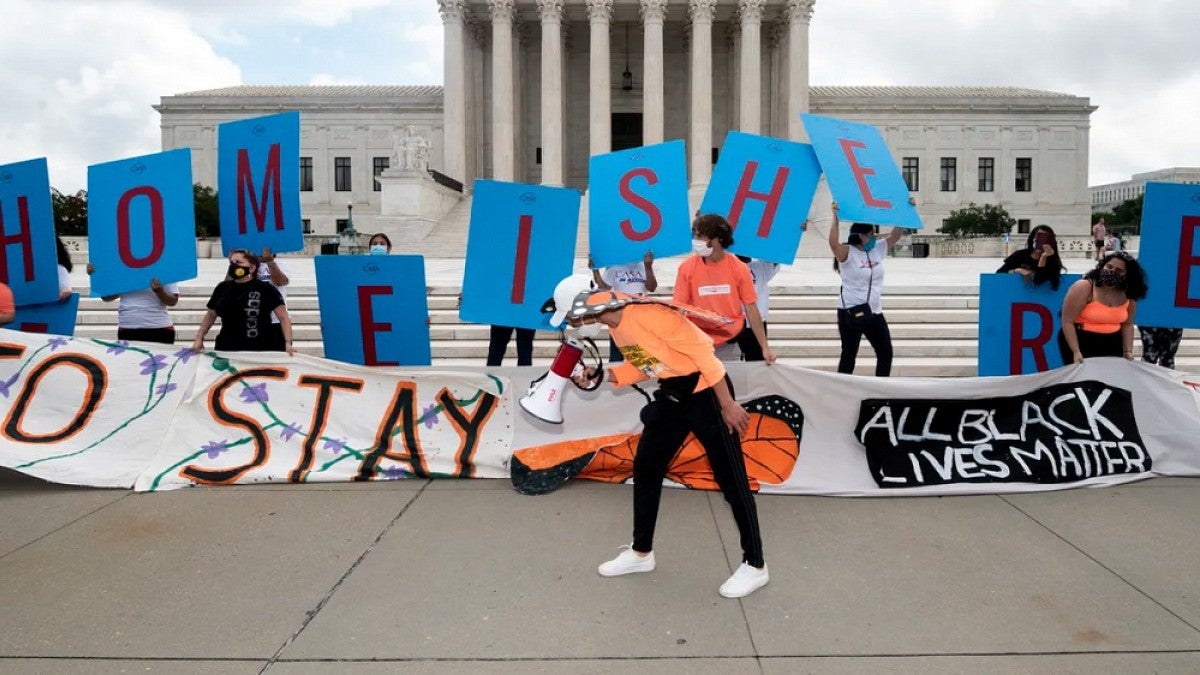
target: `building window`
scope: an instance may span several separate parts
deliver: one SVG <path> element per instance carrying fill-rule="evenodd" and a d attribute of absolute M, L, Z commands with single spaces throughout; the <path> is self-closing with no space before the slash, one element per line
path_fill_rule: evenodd
<path fill-rule="evenodd" d="M 542 165 L 542 147 L 536 147 L 535 154 L 535 165 Z"/>
<path fill-rule="evenodd" d="M 313 191 L 313 162 L 312 157 L 300 157 L 300 191 Z"/>
<path fill-rule="evenodd" d="M 336 231 L 339 235 L 341 233 L 349 227 L 350 221 L 349 219 L 341 218 L 337 218 L 336 221 Z"/>
<path fill-rule="evenodd" d="M 718 161 L 720 152 L 719 148 L 713 147 L 715 148 L 711 148 L 711 162 L 714 166 Z"/>
<path fill-rule="evenodd" d="M 956 191 L 956 184 L 957 162 L 956 158 L 948 157 L 943 157 L 940 161 L 940 181 L 941 191 L 946 192 L 952 192 Z"/>
<path fill-rule="evenodd" d="M 347 157 L 335 157 L 335 190 L 340 192 L 351 191 L 351 158 Z"/>
<path fill-rule="evenodd" d="M 980 157 L 978 167 L 978 192 L 994 192 L 994 166 L 995 160 L 991 157 Z"/>
<path fill-rule="evenodd" d="M 377 179 L 383 172 L 389 168 L 390 164 L 390 157 L 373 157 L 373 176 Z M 381 185 L 378 180 L 373 180 L 373 188 L 376 192 L 381 191 Z"/>
<path fill-rule="evenodd" d="M 1031 230 L 1031 219 L 1017 219 L 1017 230 L 1019 234 L 1028 234 Z"/>
<path fill-rule="evenodd" d="M 302 226 L 302 230 L 303 234 L 312 234 L 311 219 L 306 218 L 301 220 Z"/>
<path fill-rule="evenodd" d="M 902 164 L 903 177 L 909 191 L 914 192 L 919 191 L 919 158 L 915 157 L 903 157 Z"/>
<path fill-rule="evenodd" d="M 1030 192 L 1032 189 L 1032 158 L 1016 158 L 1015 190 L 1018 192 Z"/>

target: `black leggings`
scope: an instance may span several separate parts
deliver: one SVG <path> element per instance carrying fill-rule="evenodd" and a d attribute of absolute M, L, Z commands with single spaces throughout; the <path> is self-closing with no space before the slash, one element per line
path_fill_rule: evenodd
<path fill-rule="evenodd" d="M 889 326 L 883 314 L 872 313 L 867 317 L 855 318 L 847 310 L 837 309 L 837 322 L 841 346 L 841 353 L 837 373 L 852 374 L 855 368 L 857 356 L 862 337 L 865 336 L 876 354 L 876 376 L 885 377 L 890 375 L 893 356 L 893 350 Z"/>
<path fill-rule="evenodd" d="M 1183 332 L 1182 328 L 1170 328 L 1139 326 L 1139 330 L 1142 344 L 1143 361 L 1173 369 L 1175 365 L 1175 356 L 1180 344 Z"/>
<path fill-rule="evenodd" d="M 517 366 L 527 366 L 532 365 L 533 342 L 535 334 L 535 329 L 517 328 L 492 325 L 490 332 L 490 340 L 486 365 L 493 367 L 501 366 L 510 340 L 515 329 L 516 334 Z"/>
<path fill-rule="evenodd" d="M 691 431 L 703 446 L 717 483 L 731 509 L 739 530 L 744 562 L 760 569 L 764 564 L 761 536 L 754 497 L 750 489 L 740 439 L 728 429 L 722 417 L 718 398 L 711 387 L 691 395 L 698 377 L 694 376 L 662 379 L 659 387 L 676 393 L 681 400 L 676 409 L 646 423 L 634 457 L 634 517 L 633 550 L 644 553 L 652 551 L 663 480 L 671 463 Z M 726 381 L 732 395 L 732 387 L 727 376 Z"/>
<path fill-rule="evenodd" d="M 742 360 L 748 362 L 763 361 L 765 360 L 761 345 L 759 343 L 751 328 L 747 324 L 735 339 L 742 352 Z M 763 321 L 764 334 L 766 334 L 767 326 L 767 322 Z"/>
<path fill-rule="evenodd" d="M 1101 357 L 1106 356 L 1123 357 L 1123 343 L 1121 330 L 1111 333 L 1098 333 L 1085 330 L 1080 325 L 1076 324 L 1076 335 L 1081 354 L 1084 358 Z M 1060 328 L 1058 335 L 1058 344 L 1064 365 L 1070 365 L 1074 363 L 1074 354 L 1068 345 L 1064 334 Z"/>
<path fill-rule="evenodd" d="M 150 342 L 166 344 L 173 344 L 176 336 L 174 327 L 156 328 L 123 328 L 119 327 L 117 333 L 118 339 L 128 341 Z"/>

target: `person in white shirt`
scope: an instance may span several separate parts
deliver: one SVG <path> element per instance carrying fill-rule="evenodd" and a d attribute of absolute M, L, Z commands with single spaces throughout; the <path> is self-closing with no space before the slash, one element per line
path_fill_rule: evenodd
<path fill-rule="evenodd" d="M 74 292 L 70 280 L 70 273 L 73 268 L 69 253 L 61 237 L 56 236 L 57 260 L 57 275 L 60 292 L 59 291 L 58 302 L 66 302 Z"/>
<path fill-rule="evenodd" d="M 269 247 L 264 247 L 259 259 L 262 264 L 259 265 L 257 274 L 259 279 L 269 283 L 277 289 L 286 305 L 287 295 L 287 287 L 291 281 Z M 272 313 L 270 326 L 272 350 L 277 351 L 285 351 L 286 340 L 278 317 Z"/>
<path fill-rule="evenodd" d="M 780 264 L 739 255 L 738 258 L 747 264 L 753 279 L 757 296 L 756 304 L 762 319 L 764 334 L 767 334 L 769 305 L 769 283 L 779 271 Z M 759 342 L 747 320 L 745 326 L 736 339 L 738 345 L 741 350 L 743 361 L 764 361 L 764 356 Z"/>
<path fill-rule="evenodd" d="M 157 278 L 153 278 L 148 289 L 134 291 L 101 297 L 104 302 L 119 301 L 117 340 L 174 344 L 176 332 L 166 307 L 175 306 L 179 299 L 179 289 L 176 283 L 161 284 Z M 87 267 L 88 274 L 94 273 L 95 267 L 89 263 Z"/>
<path fill-rule="evenodd" d="M 654 254 L 649 251 L 644 254 L 642 262 L 635 262 L 611 266 L 600 270 L 595 267 L 593 261 L 589 257 L 588 264 L 592 271 L 593 279 L 599 290 L 614 290 L 631 295 L 638 295 L 655 292 L 658 286 L 653 267 Z M 621 363 L 624 358 L 618 347 L 610 340 L 610 363 Z"/>
<path fill-rule="evenodd" d="M 884 238 L 880 239 L 875 234 L 875 226 L 868 223 L 852 223 L 847 243 L 839 241 L 838 204 L 832 203 L 832 222 L 827 240 L 834 256 L 834 268 L 842 276 L 837 303 L 837 322 L 841 345 L 841 351 L 837 373 L 853 374 L 861 339 L 865 336 L 876 354 L 876 376 L 885 377 L 890 375 L 893 353 L 890 330 L 882 311 L 881 294 L 884 277 L 884 260 L 890 247 L 894 245 L 905 232 L 904 228 L 896 227 Z"/>

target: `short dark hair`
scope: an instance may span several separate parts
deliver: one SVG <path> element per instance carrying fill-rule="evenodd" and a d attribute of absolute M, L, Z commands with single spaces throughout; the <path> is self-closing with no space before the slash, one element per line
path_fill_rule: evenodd
<path fill-rule="evenodd" d="M 704 214 L 697 217 L 693 222 L 693 229 L 698 235 L 718 240 L 723 248 L 728 249 L 734 244 L 732 225 L 723 216 L 716 214 Z"/>
<path fill-rule="evenodd" d="M 1100 271 L 1112 259 L 1119 258 L 1125 262 L 1126 268 L 1125 278 L 1126 282 L 1125 294 L 1128 299 L 1136 301 L 1143 299 L 1147 295 L 1148 287 L 1144 270 L 1136 258 L 1124 251 L 1108 253 L 1100 259 L 1094 268 L 1085 274 L 1084 278 L 1093 283 L 1098 279 Z"/>

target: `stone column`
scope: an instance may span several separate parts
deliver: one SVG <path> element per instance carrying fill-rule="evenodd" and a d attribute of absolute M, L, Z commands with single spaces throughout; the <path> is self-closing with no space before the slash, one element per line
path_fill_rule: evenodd
<path fill-rule="evenodd" d="M 706 186 L 711 175 L 712 164 L 711 155 L 713 129 L 712 116 L 712 26 L 717 0 L 689 0 L 689 13 L 691 20 L 691 123 L 689 143 L 690 149 L 690 188 L 697 189 Z"/>
<path fill-rule="evenodd" d="M 613 0 L 587 0 L 587 8 L 590 30 L 590 135 L 590 155 L 596 155 L 611 152 L 611 83 L 610 30 Z"/>
<path fill-rule="evenodd" d="M 641 15 L 644 25 L 644 36 L 643 137 L 644 145 L 650 145 L 662 142 L 665 136 L 664 129 L 664 39 L 663 32 L 667 0 L 641 0 Z"/>
<path fill-rule="evenodd" d="M 492 39 L 492 176 L 495 180 L 513 181 L 515 172 L 515 146 L 513 32 L 512 25 L 515 9 L 514 0 L 490 0 Z"/>
<path fill-rule="evenodd" d="M 745 132 L 755 134 L 762 134 L 761 113 L 761 23 L 765 0 L 740 0 L 739 9 L 741 32 L 739 87 L 740 109 L 740 129 Z"/>
<path fill-rule="evenodd" d="M 541 23 L 541 143 L 542 150 L 541 181 L 544 185 L 560 186 L 564 185 L 563 121 L 562 32 L 563 0 L 538 0 Z"/>
<path fill-rule="evenodd" d="M 787 62 L 788 84 L 787 89 L 788 139 L 807 142 L 808 138 L 800 118 L 800 113 L 809 111 L 809 96 L 808 35 L 810 22 L 816 0 L 788 0 L 785 12 L 788 25 L 787 52 Z"/>
<path fill-rule="evenodd" d="M 742 94 L 739 84 L 741 80 L 741 27 L 739 22 L 732 21 L 726 24 L 726 33 L 725 37 L 727 52 L 730 56 L 727 61 L 728 68 L 724 76 L 728 83 L 728 89 L 730 101 L 729 116 L 729 129 L 734 130 L 741 130 L 741 98 Z"/>
<path fill-rule="evenodd" d="M 466 151 L 468 146 L 467 131 L 467 90 L 466 71 L 465 0 L 437 0 L 444 25 L 444 112 L 443 167 L 448 176 L 463 182 L 468 181 Z"/>

